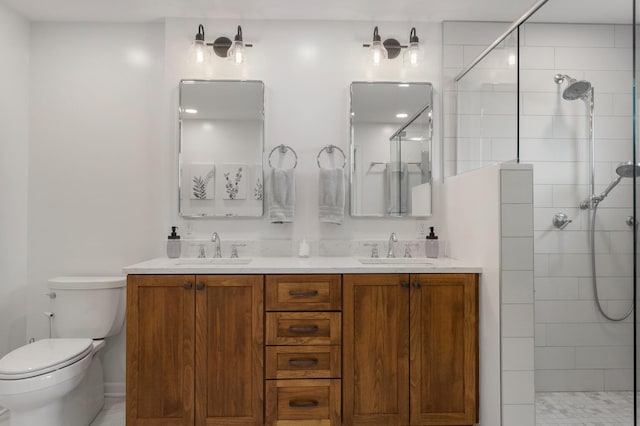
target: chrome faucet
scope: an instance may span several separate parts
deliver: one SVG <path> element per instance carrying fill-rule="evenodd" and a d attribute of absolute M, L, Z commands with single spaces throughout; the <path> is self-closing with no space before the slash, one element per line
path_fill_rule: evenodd
<path fill-rule="evenodd" d="M 397 243 L 397 237 L 395 233 L 396 232 L 392 232 L 389 238 L 388 245 L 388 246 L 387 258 L 395 258 L 394 249 L 394 243 Z"/>
<path fill-rule="evenodd" d="M 217 232 L 212 233 L 212 238 L 211 240 L 214 244 L 214 258 L 221 258 L 222 256 L 221 251 L 221 247 L 220 238 Z"/>

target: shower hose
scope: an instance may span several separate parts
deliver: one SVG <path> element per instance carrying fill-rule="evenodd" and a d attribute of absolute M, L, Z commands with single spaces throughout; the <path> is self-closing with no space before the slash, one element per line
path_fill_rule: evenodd
<path fill-rule="evenodd" d="M 593 288 L 596 305 L 601 314 L 608 320 L 616 322 L 626 319 L 633 311 L 633 299 L 631 302 L 629 309 L 620 317 L 613 317 L 604 312 L 600 300 L 598 292 L 596 273 L 595 250 L 595 226 L 598 204 L 595 203 L 591 216 L 590 249 L 591 247 L 591 271 Z"/>

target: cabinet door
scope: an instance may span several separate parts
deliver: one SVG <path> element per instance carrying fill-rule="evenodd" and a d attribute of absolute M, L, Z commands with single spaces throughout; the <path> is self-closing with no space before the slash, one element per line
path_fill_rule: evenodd
<path fill-rule="evenodd" d="M 194 421 L 194 335 L 195 277 L 176 275 L 129 275 L 127 279 L 127 304 L 126 359 L 127 367 L 126 394 L 126 414 L 128 426 L 149 425 L 193 425 Z"/>
<path fill-rule="evenodd" d="M 343 411 L 345 425 L 407 425 L 409 420 L 409 365 L 408 361 L 409 337 L 409 275 L 405 274 L 344 275 L 343 286 Z"/>
<path fill-rule="evenodd" d="M 470 425 L 478 422 L 478 401 L 477 397 L 478 381 L 478 279 L 476 274 L 420 274 L 412 276 L 410 340 L 411 398 L 411 425 Z"/>
<path fill-rule="evenodd" d="M 197 276 L 196 289 L 196 425 L 263 425 L 263 343 L 264 293 L 263 276 L 250 275 L 244 276 Z"/>

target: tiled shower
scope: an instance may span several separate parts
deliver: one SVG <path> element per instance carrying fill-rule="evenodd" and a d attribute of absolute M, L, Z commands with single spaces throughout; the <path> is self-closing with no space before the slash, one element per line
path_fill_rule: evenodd
<path fill-rule="evenodd" d="M 616 177 L 616 165 L 634 159 L 633 85 L 634 81 L 632 14 L 616 19 L 614 23 L 555 23 L 549 18 L 561 16 L 558 3 L 551 0 L 499 43 L 491 52 L 456 83 L 454 79 L 481 51 L 509 27 L 506 23 L 445 23 L 443 39 L 444 49 L 445 103 L 445 173 L 449 175 L 464 173 L 499 162 L 516 161 L 533 165 L 534 309 L 534 355 L 537 425 L 581 423 L 570 407 L 590 401 L 594 405 L 602 401 L 612 409 L 609 417 L 591 416 L 591 420 L 606 424 L 633 424 L 632 395 L 634 388 L 634 315 L 620 321 L 608 321 L 598 311 L 595 304 L 591 268 L 590 241 L 590 211 L 578 207 L 589 196 L 590 180 L 588 101 L 563 99 L 562 92 L 565 87 L 554 82 L 554 75 L 560 73 L 591 82 L 594 89 L 594 192 L 599 195 Z M 598 290 L 603 309 L 609 316 L 620 317 L 631 307 L 634 295 L 634 179 L 623 179 L 598 206 L 595 224 L 595 259 Z M 571 221 L 562 231 L 551 223 L 556 213 L 564 213 Z"/>

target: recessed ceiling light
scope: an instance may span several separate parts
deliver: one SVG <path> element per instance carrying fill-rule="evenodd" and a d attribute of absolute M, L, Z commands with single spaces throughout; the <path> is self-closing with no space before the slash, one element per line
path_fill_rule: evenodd
<path fill-rule="evenodd" d="M 198 110 L 196 109 L 191 108 L 187 108 L 183 110 L 185 111 L 183 112 L 190 114 L 194 114 L 198 113 Z"/>
<path fill-rule="evenodd" d="M 399 118 L 407 118 L 408 116 L 408 114 L 406 113 L 400 113 L 396 114 L 396 117 Z"/>

